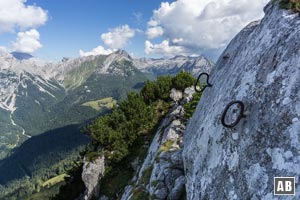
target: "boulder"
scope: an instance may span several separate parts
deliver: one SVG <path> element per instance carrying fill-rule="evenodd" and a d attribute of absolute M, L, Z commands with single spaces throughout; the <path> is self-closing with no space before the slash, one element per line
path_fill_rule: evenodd
<path fill-rule="evenodd" d="M 187 98 L 192 98 L 194 93 L 195 93 L 195 91 L 194 86 L 190 87 L 189 87 L 184 90 L 184 96 L 189 97 Z"/>
<path fill-rule="evenodd" d="M 177 102 L 182 99 L 183 95 L 182 92 L 173 88 L 170 93 L 170 97 L 173 101 Z"/>
<path fill-rule="evenodd" d="M 95 197 L 98 197 L 100 188 L 100 186 L 99 182 L 101 178 L 104 174 L 105 166 L 105 162 L 104 156 L 101 156 L 91 162 L 87 161 L 85 157 L 84 160 L 82 176 L 82 179 L 85 185 L 86 189 L 84 193 L 84 195 L 82 199 L 86 200 L 90 200 L 94 194 Z"/>

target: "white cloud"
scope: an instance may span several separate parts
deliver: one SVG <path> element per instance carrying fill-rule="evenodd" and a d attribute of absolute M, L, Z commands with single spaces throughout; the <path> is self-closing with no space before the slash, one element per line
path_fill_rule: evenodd
<path fill-rule="evenodd" d="M 156 27 L 149 27 L 146 32 L 147 38 L 151 39 L 154 38 L 158 37 L 163 35 L 163 31 L 162 27 L 158 26 L 154 26 Z"/>
<path fill-rule="evenodd" d="M 122 26 L 114 28 L 115 29 L 110 29 L 109 32 L 105 33 L 104 32 L 101 36 L 102 41 L 103 39 L 104 44 L 110 48 L 114 49 L 118 49 L 122 48 L 128 43 L 129 39 L 134 37 L 135 33 L 135 30 L 131 29 L 127 24 Z"/>
<path fill-rule="evenodd" d="M 3 46 L 0 46 L 0 52 L 8 52 L 7 48 Z"/>
<path fill-rule="evenodd" d="M 153 19 L 152 19 L 148 22 L 148 26 L 157 26 L 158 25 L 158 21 L 157 21 Z"/>
<path fill-rule="evenodd" d="M 84 52 L 83 50 L 79 50 L 80 57 L 81 56 L 100 55 L 107 55 L 117 50 L 122 48 L 129 42 L 130 38 L 134 37 L 136 32 L 138 33 L 142 33 L 144 32 L 138 29 L 131 29 L 126 23 L 125 25 L 117 27 L 113 29 L 110 29 L 109 32 L 101 34 L 101 38 L 104 44 L 108 47 L 110 48 L 106 49 L 102 46 L 101 45 L 95 48 L 88 52 Z"/>
<path fill-rule="evenodd" d="M 145 43 L 145 53 L 148 54 L 154 54 L 163 55 L 169 57 L 177 55 L 187 55 L 191 53 L 185 48 L 186 47 L 175 45 L 169 44 L 171 43 L 167 40 L 162 41 L 160 44 L 152 44 L 150 41 L 146 40 Z"/>
<path fill-rule="evenodd" d="M 154 28 L 162 27 L 163 31 L 163 37 L 164 37 L 171 41 L 175 41 L 176 45 L 184 46 L 189 49 L 207 51 L 215 49 L 216 50 L 224 48 L 233 37 L 235 35 L 245 26 L 252 21 L 257 20 L 263 17 L 263 8 L 269 0 L 251 0 L 253 1 L 245 0 L 178 0 L 171 3 L 165 2 L 161 3 L 160 8 L 153 11 L 153 15 L 151 19 L 148 23 L 148 31 L 150 31 Z"/>
<path fill-rule="evenodd" d="M 181 43 L 184 41 L 182 38 L 181 38 L 175 38 L 171 41 L 174 43 L 178 43 L 176 44 Z"/>
<path fill-rule="evenodd" d="M 26 1 L 27 0 L 0 0 L 0 33 L 2 33 L 12 31 L 16 28 L 26 29 L 29 28 L 33 28 L 42 25 L 46 22 L 48 17 L 47 15 L 47 11 L 46 11 L 41 8 L 34 5 L 25 5 Z"/>
<path fill-rule="evenodd" d="M 31 29 L 31 30 L 23 32 L 19 32 L 17 35 L 17 37 L 16 42 L 13 43 L 13 47 L 15 51 L 17 51 L 25 53 L 32 53 L 38 49 L 42 47 L 42 46 L 39 40 L 40 39 L 40 35 L 38 31 L 35 29 Z"/>
<path fill-rule="evenodd" d="M 85 56 L 96 55 L 106 55 L 110 54 L 116 50 L 106 49 L 104 47 L 100 46 L 97 47 L 88 52 L 85 52 L 81 50 L 79 50 L 79 53 L 81 57 Z"/>

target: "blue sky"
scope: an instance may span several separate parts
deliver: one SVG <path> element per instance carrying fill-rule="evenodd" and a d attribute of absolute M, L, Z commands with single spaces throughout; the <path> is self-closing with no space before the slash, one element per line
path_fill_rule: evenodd
<path fill-rule="evenodd" d="M 7 15 L 0 16 L 0 48 L 9 51 L 15 50 L 30 53 L 41 59 L 50 60 L 59 60 L 63 57 L 74 57 L 109 53 L 120 48 L 125 50 L 137 57 L 158 57 L 180 55 L 196 55 L 203 54 L 215 60 L 235 34 L 251 21 L 259 19 L 264 15 L 262 9 L 268 0 L 243 1 L 239 0 L 175 0 L 171 1 L 165 0 L 90 0 L 13 0 L 0 0 L 0 12 L 7 11 Z"/>
<path fill-rule="evenodd" d="M 78 51 L 81 49 L 86 51 L 90 50 L 98 45 L 104 45 L 100 38 L 101 34 L 106 32 L 111 28 L 127 24 L 131 27 L 138 28 L 143 30 L 146 29 L 147 22 L 150 18 L 153 10 L 159 6 L 161 1 L 157 0 L 84 0 L 30 0 L 27 4 L 35 3 L 39 6 L 48 10 L 50 19 L 47 21 L 46 25 L 39 28 L 42 43 L 45 48 L 40 50 L 40 55 L 45 54 L 46 56 L 62 58 L 60 56 L 74 57 L 79 56 Z M 133 38 L 131 42 L 124 47 L 129 52 L 143 56 L 143 46 L 144 40 L 143 36 L 137 34 L 137 37 Z M 141 15 L 141 19 L 136 19 L 135 15 Z"/>

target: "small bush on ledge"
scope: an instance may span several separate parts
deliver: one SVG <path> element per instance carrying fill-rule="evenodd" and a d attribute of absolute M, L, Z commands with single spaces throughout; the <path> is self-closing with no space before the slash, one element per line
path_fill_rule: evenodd
<path fill-rule="evenodd" d="M 279 5 L 281 9 L 286 9 L 294 11 L 292 12 L 296 12 L 300 13 L 300 0 L 273 0 L 273 3 L 277 1 L 279 2 Z"/>

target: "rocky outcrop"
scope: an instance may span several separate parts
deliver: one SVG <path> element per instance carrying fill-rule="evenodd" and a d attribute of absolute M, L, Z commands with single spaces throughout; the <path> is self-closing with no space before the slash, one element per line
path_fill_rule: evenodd
<path fill-rule="evenodd" d="M 184 95 L 181 91 L 172 90 L 171 95 L 173 100 L 178 102 L 174 104 L 173 108 L 169 115 L 163 120 L 150 146 L 146 157 L 136 176 L 133 179 L 133 184 L 126 187 L 121 200 L 136 199 L 143 199 L 151 197 L 151 199 L 167 199 L 174 200 L 181 199 L 185 193 L 185 179 L 182 155 L 183 141 L 183 136 L 185 128 L 184 111 L 184 105 L 192 100 L 194 92 L 192 87 L 185 90 Z"/>
<path fill-rule="evenodd" d="M 181 199 L 184 193 L 185 189 L 185 179 L 183 167 L 182 154 L 182 150 L 178 148 L 179 149 L 174 149 L 174 146 L 167 151 L 159 153 L 157 158 L 153 165 L 153 168 L 150 179 L 150 191 L 149 189 L 150 196 L 154 197 L 154 199 L 168 199 L 177 200 Z"/>
<path fill-rule="evenodd" d="M 265 17 L 259 22 L 252 23 L 239 33 L 231 42 L 219 59 L 211 74 L 210 81 L 214 87 L 206 88 L 199 103 L 192 119 L 189 123 L 185 134 L 183 155 L 184 160 L 187 194 L 188 200 L 207 199 L 273 199 L 273 177 L 278 176 L 284 177 L 288 176 L 295 177 L 300 177 L 300 79 L 300 20 L 299 15 L 286 10 L 278 9 L 277 4 L 269 3 L 265 8 Z M 221 122 L 221 116 L 226 106 L 235 99 L 244 102 L 246 117 L 241 119 L 239 123 L 233 128 L 224 127 Z M 229 109 L 225 117 L 226 123 L 231 123 L 235 121 L 237 115 L 233 113 L 233 109 Z M 293 199 L 300 199 L 300 194 L 297 188 Z"/>
<path fill-rule="evenodd" d="M 170 97 L 173 101 L 177 102 L 182 99 L 183 94 L 182 93 L 182 92 L 173 88 L 171 91 L 170 96 Z"/>
<path fill-rule="evenodd" d="M 85 159 L 84 160 L 83 170 L 82 175 L 82 179 L 85 185 L 86 189 L 82 198 L 80 199 L 85 200 L 90 200 L 94 195 L 96 198 L 99 193 L 100 188 L 100 184 L 99 183 L 104 174 L 105 166 L 104 160 L 104 156 L 101 156 L 94 160 L 95 161 L 90 162 Z"/>

